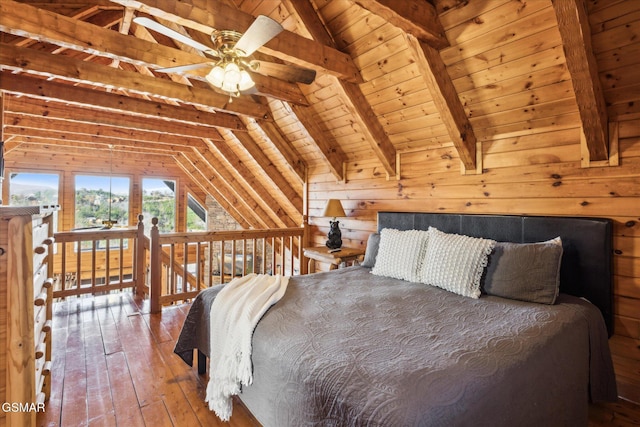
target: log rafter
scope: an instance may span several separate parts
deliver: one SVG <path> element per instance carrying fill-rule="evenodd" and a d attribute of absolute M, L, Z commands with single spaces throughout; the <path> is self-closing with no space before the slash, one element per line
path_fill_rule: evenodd
<path fill-rule="evenodd" d="M 193 159 L 194 154 L 188 155 L 182 154 L 175 159 L 176 163 L 204 192 L 208 194 L 230 215 L 244 228 L 250 228 L 256 226 L 256 221 L 251 217 L 249 221 L 245 218 L 246 212 L 243 212 L 232 203 L 228 202 L 222 193 L 222 187 L 218 187 L 213 183 L 209 179 L 199 168 L 195 166 L 193 162 L 198 160 Z"/>
<path fill-rule="evenodd" d="M 239 98 L 230 104 L 228 96 L 220 94 L 208 89 L 187 86 L 164 79 L 141 75 L 137 72 L 127 71 L 105 67 L 99 64 L 51 54 L 39 52 L 32 49 L 22 48 L 0 43 L 0 67 L 18 72 L 25 71 L 49 78 L 56 77 L 76 83 L 90 83 L 103 88 L 121 88 L 143 95 L 149 95 L 163 99 L 167 99 L 197 106 L 212 107 L 216 109 L 234 114 L 242 114 L 263 119 L 269 118 L 268 108 L 247 98 Z"/>
<path fill-rule="evenodd" d="M 103 125 L 124 130 L 152 132 L 161 135 L 165 134 L 182 137 L 197 138 L 222 138 L 218 131 L 215 127 L 191 125 L 180 123 L 174 123 L 166 120 L 112 113 L 84 108 L 72 105 L 65 105 L 61 103 L 40 101 L 24 97 L 19 99 L 12 98 L 7 100 L 6 111 L 25 116 L 46 117 L 50 120 L 62 120 L 73 123 L 95 125 Z"/>
<path fill-rule="evenodd" d="M 263 213 L 268 214 L 275 227 L 292 227 L 296 226 L 296 222 L 282 209 L 269 192 L 255 175 L 224 142 L 205 140 L 208 146 L 208 150 L 204 151 L 200 150 L 202 155 L 208 160 L 219 166 L 218 171 L 226 170 L 225 179 L 229 182 L 235 182 L 234 188 L 242 188 L 243 198 L 249 201 L 260 199 L 264 202 L 261 204 L 252 202 L 253 210 L 259 215 Z M 234 174 L 239 176 L 243 182 L 238 182 L 234 176 Z M 269 212 L 265 211 L 262 207 L 267 208 Z"/>
<path fill-rule="evenodd" d="M 608 115 L 602 85 L 599 79 L 597 63 L 592 46 L 591 33 L 585 1 L 581 0 L 553 0 L 552 2 L 556 16 L 565 54 L 567 67 L 570 73 L 575 94 L 590 161 L 607 160 L 609 156 L 608 149 Z"/>
<path fill-rule="evenodd" d="M 203 58 L 199 55 L 159 44 L 144 30 L 134 29 L 138 37 L 133 37 L 114 31 L 28 5 L 8 0 L 0 0 L 0 30 L 16 35 L 54 44 L 64 49 L 70 49 L 87 54 L 108 57 L 113 61 L 133 64 L 140 72 L 148 73 L 154 68 L 202 62 Z M 302 97 L 297 85 L 259 75 L 257 82 L 259 93 L 292 102 L 299 102 Z M 218 93 L 210 89 L 218 100 L 218 104 L 224 105 L 223 99 L 229 99 L 226 94 Z M 172 75 L 172 79 L 180 81 L 185 77 Z M 227 107 L 234 111 L 233 105 Z M 122 21 L 122 15 L 117 18 Z M 150 87 L 148 92 L 153 93 Z M 117 87 L 117 83 L 112 84 Z"/>
<path fill-rule="evenodd" d="M 181 108 L 169 105 L 163 102 L 150 101 L 71 85 L 23 75 L 0 72 L 0 89 L 10 93 L 32 95 L 38 99 L 60 101 L 90 108 L 100 108 L 121 113 L 165 119 L 196 125 L 212 126 L 242 131 L 247 129 L 236 115 L 221 112 L 211 113 L 188 108 Z"/>
<path fill-rule="evenodd" d="M 439 50 L 451 46 L 446 37 L 444 29 L 438 18 L 437 11 L 431 3 L 423 0 L 356 0 L 357 4 L 373 13 L 381 17 L 386 21 L 397 27 L 402 28 L 408 33 L 413 35 L 419 40 Z"/>
<path fill-rule="evenodd" d="M 406 34 L 407 42 L 417 59 L 417 63 L 426 84 L 430 91 L 437 109 L 460 158 L 465 170 L 475 174 L 478 162 L 476 146 L 477 140 L 472 126 L 468 118 L 451 79 L 441 58 L 438 51 L 427 44 L 418 40 L 410 34 Z"/>
<path fill-rule="evenodd" d="M 354 119 L 359 125 L 367 140 L 389 177 L 396 176 L 396 150 L 363 93 L 358 84 L 352 82 L 337 80 L 338 86 L 341 90 Z M 298 16 L 300 21 L 313 38 L 323 44 L 337 48 L 341 47 L 322 22 L 317 12 L 310 1 L 293 1 L 289 0 L 288 3 Z"/>
<path fill-rule="evenodd" d="M 190 3 L 171 0 L 147 0 L 143 2 L 135 0 L 111 0 L 125 7 L 130 7 L 151 15 L 165 19 L 210 35 L 214 29 L 232 29 L 242 33 L 246 31 L 255 19 L 252 15 L 240 11 L 219 1 L 211 1 L 207 3 L 207 9 L 200 8 Z M 263 52 L 300 66 L 307 68 L 313 68 L 320 72 L 331 74 L 343 79 L 355 82 L 363 81 L 356 67 L 349 55 L 331 47 L 300 36 L 292 32 L 285 30 L 260 49 Z"/>

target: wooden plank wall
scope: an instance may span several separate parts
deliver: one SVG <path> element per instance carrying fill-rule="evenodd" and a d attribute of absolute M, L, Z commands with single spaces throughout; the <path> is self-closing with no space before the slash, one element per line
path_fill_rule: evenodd
<path fill-rule="evenodd" d="M 309 204 L 314 243 L 324 244 L 329 219 L 319 217 L 327 198 L 340 198 L 348 214 L 341 222 L 345 245 L 364 246 L 369 233 L 376 229 L 376 212 L 380 210 L 610 217 L 614 219 L 616 333 L 640 339 L 640 115 L 639 42 L 635 40 L 640 28 L 638 3 L 615 1 L 589 3 L 593 40 L 611 123 L 618 127 L 620 167 L 581 168 L 580 121 L 551 2 L 541 1 L 523 3 L 506 1 L 466 2 L 465 6 L 444 10 L 445 1 L 439 2 L 440 16 L 452 46 L 440 52 L 482 145 L 483 174 L 479 175 L 461 175 L 458 155 L 440 127 L 428 93 L 410 65 L 402 73 L 384 74 L 390 68 L 398 68 L 410 62 L 402 36 L 390 26 L 371 17 L 347 24 L 344 15 L 358 11 L 350 2 L 328 1 L 321 10 L 334 34 L 346 41 L 367 82 L 363 86 L 372 105 L 399 152 L 400 178 L 387 180 L 378 162 L 366 152 L 367 143 L 350 150 L 345 183 L 337 182 L 321 162 L 310 162 Z M 375 60 L 386 56 L 379 49 L 395 51 L 393 59 Z M 332 132 L 339 133 L 343 130 L 337 120 Z"/>

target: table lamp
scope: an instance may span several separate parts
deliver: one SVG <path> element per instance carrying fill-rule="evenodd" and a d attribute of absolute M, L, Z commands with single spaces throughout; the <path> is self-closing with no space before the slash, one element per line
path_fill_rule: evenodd
<path fill-rule="evenodd" d="M 324 209 L 322 216 L 325 217 L 334 217 L 330 222 L 330 230 L 327 235 L 328 239 L 325 245 L 330 249 L 338 249 L 342 246 L 341 233 L 339 226 L 339 221 L 336 220 L 337 217 L 347 217 L 339 199 L 329 199 Z"/>

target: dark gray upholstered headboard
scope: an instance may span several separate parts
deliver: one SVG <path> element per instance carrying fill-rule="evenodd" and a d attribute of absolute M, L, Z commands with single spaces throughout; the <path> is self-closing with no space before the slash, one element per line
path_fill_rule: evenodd
<path fill-rule="evenodd" d="M 560 236 L 563 244 L 560 291 L 567 294 L 583 297 L 590 301 L 601 310 L 610 336 L 613 332 L 612 255 L 612 220 L 603 218 L 556 217 L 423 213 L 378 212 L 378 231 L 384 228 L 395 228 L 401 230 L 417 229 L 426 230 L 430 225 L 444 232 L 461 234 L 476 237 L 490 238 L 498 241 L 524 243 L 543 241 Z"/>

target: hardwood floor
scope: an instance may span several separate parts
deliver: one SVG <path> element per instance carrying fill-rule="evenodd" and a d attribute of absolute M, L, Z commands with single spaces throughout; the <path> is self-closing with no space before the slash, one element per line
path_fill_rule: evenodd
<path fill-rule="evenodd" d="M 186 305 L 165 308 L 161 315 L 149 315 L 148 301 L 142 301 L 127 294 L 119 294 L 89 298 L 71 298 L 54 305 L 52 392 L 46 411 L 38 415 L 38 426 L 180 426 L 230 426 L 243 427 L 259 425 L 241 405 L 239 401 L 234 402 L 234 414 L 229 423 L 223 423 L 209 410 L 204 402 L 206 378 L 198 375 L 195 367 L 189 367 L 173 354 L 173 347 L 188 309 Z M 640 350 L 636 341 L 616 336 L 610 341 L 616 367 L 620 394 L 626 399 L 614 404 L 590 405 L 589 426 L 640 426 Z M 631 357 L 618 356 L 623 352 Z"/>

